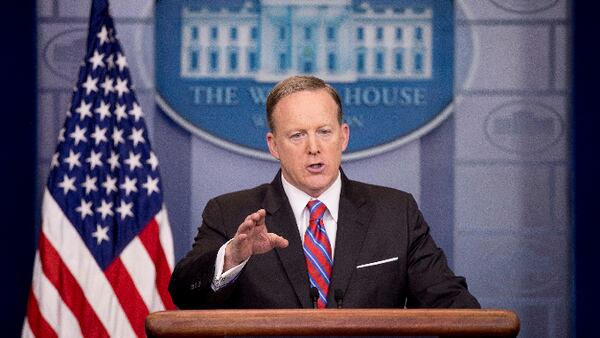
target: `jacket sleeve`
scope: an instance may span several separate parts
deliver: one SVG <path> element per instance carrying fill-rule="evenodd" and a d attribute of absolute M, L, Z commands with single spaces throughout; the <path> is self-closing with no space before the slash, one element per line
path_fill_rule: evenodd
<path fill-rule="evenodd" d="M 408 222 L 408 272 L 409 292 L 406 307 L 411 308 L 481 308 L 475 297 L 469 292 L 464 278 L 456 275 L 448 266 L 446 257 L 442 250 L 435 243 L 429 232 L 429 228 L 417 206 L 416 202 L 411 195 L 408 202 L 407 216 Z"/>
<path fill-rule="evenodd" d="M 230 239 L 226 233 L 221 206 L 215 198 L 207 203 L 203 213 L 203 221 L 194 242 L 192 250 L 188 252 L 184 258 L 177 263 L 170 280 L 169 289 L 172 299 L 176 306 L 180 309 L 229 308 L 228 302 L 235 287 L 234 282 L 220 289 L 216 292 L 212 290 L 211 285 L 214 276 L 216 256 L 220 247 Z"/>

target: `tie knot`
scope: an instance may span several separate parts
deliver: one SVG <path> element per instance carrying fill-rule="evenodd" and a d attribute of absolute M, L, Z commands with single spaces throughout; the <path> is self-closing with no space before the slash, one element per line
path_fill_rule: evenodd
<path fill-rule="evenodd" d="M 312 200 L 308 202 L 307 206 L 309 210 L 310 216 L 310 220 L 313 221 L 321 219 L 323 217 L 324 213 L 327 209 L 327 207 L 321 201 L 317 200 Z"/>

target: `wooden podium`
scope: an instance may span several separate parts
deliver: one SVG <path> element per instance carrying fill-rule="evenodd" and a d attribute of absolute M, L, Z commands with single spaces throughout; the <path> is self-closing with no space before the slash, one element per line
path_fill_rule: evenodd
<path fill-rule="evenodd" d="M 282 309 L 280 310 L 201 310 L 167 311 L 152 313 L 145 319 L 147 337 L 205 337 L 228 336 L 349 336 L 404 335 L 413 336 L 516 337 L 519 331 L 519 319 L 513 311 L 488 309 L 478 310 L 456 309 L 325 309 L 321 310 L 307 309 Z"/>

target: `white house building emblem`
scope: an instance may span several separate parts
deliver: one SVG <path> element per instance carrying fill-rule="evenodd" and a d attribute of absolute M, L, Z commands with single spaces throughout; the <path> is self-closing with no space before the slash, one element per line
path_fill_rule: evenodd
<path fill-rule="evenodd" d="M 171 1 L 156 2 L 156 75 L 159 107 L 191 132 L 219 145 L 238 152 L 269 159 L 264 140 L 267 129 L 264 110 L 265 99 L 274 84 L 290 75 L 307 74 L 319 76 L 336 87 L 343 100 L 346 122 L 350 124 L 353 136 L 345 159 L 358 158 L 378 153 L 417 138 L 439 123 L 447 115 L 452 98 L 453 70 L 453 4 L 452 0 L 387 1 L 316 0 L 303 2 L 288 0 L 218 1 L 216 2 Z"/>

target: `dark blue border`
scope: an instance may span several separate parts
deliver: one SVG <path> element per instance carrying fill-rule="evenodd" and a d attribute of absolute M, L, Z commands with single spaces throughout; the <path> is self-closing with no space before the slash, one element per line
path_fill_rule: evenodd
<path fill-rule="evenodd" d="M 572 149 L 573 173 L 572 179 L 573 207 L 573 235 L 574 247 L 573 254 L 574 284 L 573 305 L 574 312 L 572 337 L 587 337 L 597 335 L 597 308 L 600 303 L 600 289 L 596 275 L 598 263 L 598 244 L 600 240 L 600 215 L 598 211 L 600 206 L 600 160 L 600 120 L 598 94 L 598 82 L 600 78 L 600 70 L 598 66 L 600 55 L 598 48 L 592 46 L 600 29 L 600 22 L 597 18 L 596 2 L 572 1 L 573 23 L 573 50 L 572 107 L 573 145 Z"/>
<path fill-rule="evenodd" d="M 1 151 L 0 180 L 1 184 L 0 211 L 2 218 L 0 237 L 1 274 L 0 283 L 0 296 L 1 302 L 0 325 L 3 337 L 19 337 L 22 328 L 33 267 L 33 259 L 35 251 L 35 191 L 37 174 L 36 169 L 36 66 L 37 62 L 36 41 L 35 0 L 1 2 L 0 13 L 5 14 L 0 23 L 3 49 L 0 55 L 0 64 L 2 68 L 2 80 L 0 86 L 2 109 L 2 121 L 0 125 L 0 143 Z"/>

